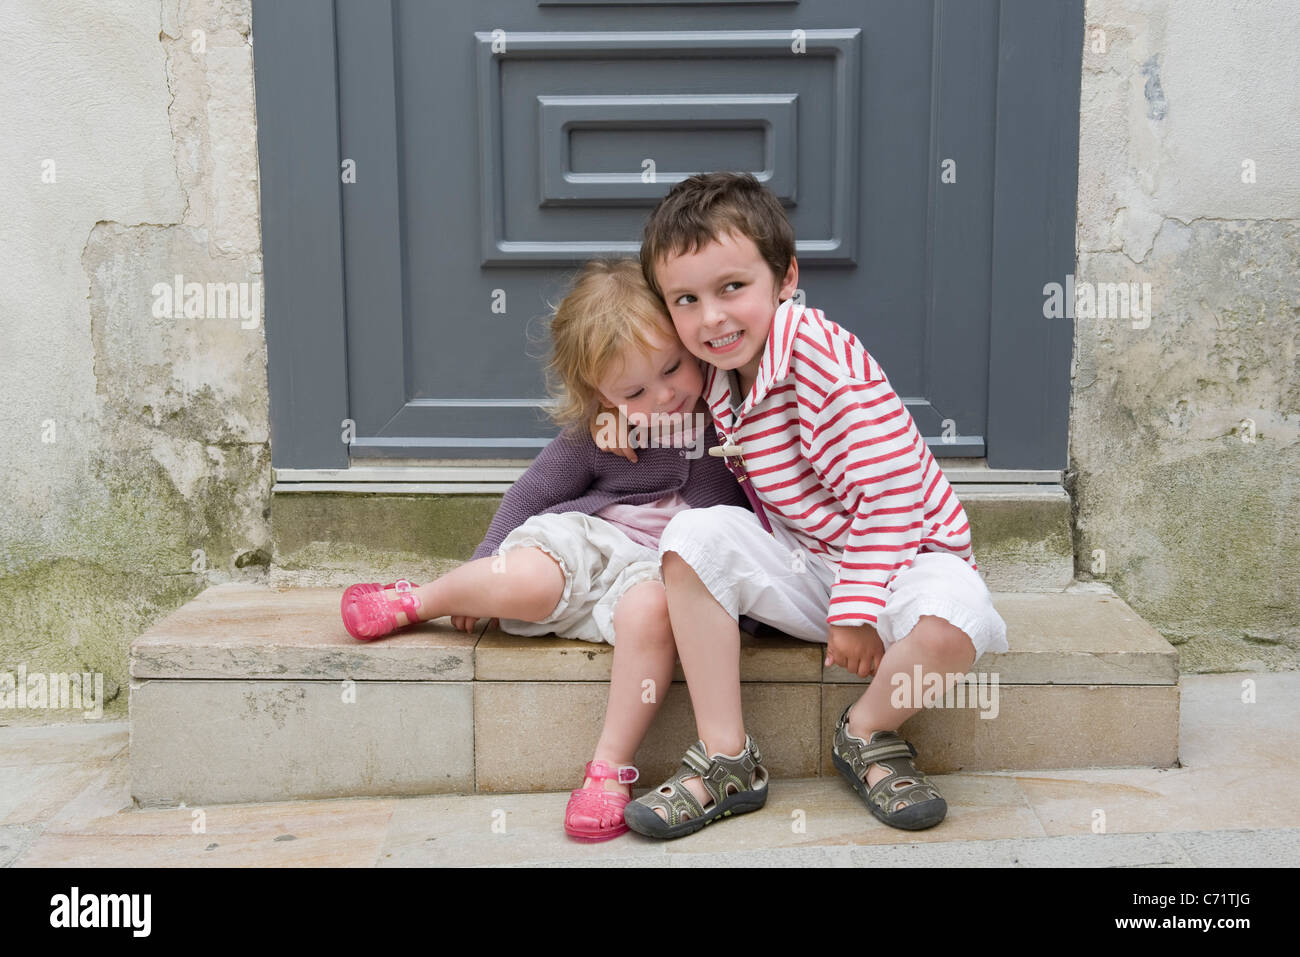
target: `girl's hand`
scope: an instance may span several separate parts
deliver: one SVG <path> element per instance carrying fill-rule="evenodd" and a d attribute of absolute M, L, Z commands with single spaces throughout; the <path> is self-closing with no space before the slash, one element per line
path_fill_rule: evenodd
<path fill-rule="evenodd" d="M 869 624 L 858 626 L 830 626 L 825 665 L 835 664 L 860 677 L 868 677 L 874 675 L 884 654 L 883 642 L 875 628 Z"/>
<path fill-rule="evenodd" d="M 455 630 L 462 631 L 473 635 L 478 629 L 478 624 L 482 619 L 471 616 L 451 616 L 452 625 Z M 493 618 L 488 623 L 488 630 L 496 628 L 499 624 L 499 619 Z"/>
<path fill-rule="evenodd" d="M 598 449 L 623 457 L 633 464 L 637 461 L 636 452 L 630 447 L 628 423 L 621 409 L 616 411 L 605 409 L 590 426 L 591 434 Z M 617 425 L 615 429 L 609 428 L 609 416 L 617 415 Z"/>

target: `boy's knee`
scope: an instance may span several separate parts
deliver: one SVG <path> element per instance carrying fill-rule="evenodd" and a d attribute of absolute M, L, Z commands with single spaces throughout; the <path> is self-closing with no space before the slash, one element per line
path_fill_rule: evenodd
<path fill-rule="evenodd" d="M 665 639 L 670 642 L 672 634 L 665 588 L 661 582 L 649 581 L 631 587 L 620 597 L 614 611 L 613 618 L 616 632 L 643 636 L 647 640 L 656 641 Z"/>
<path fill-rule="evenodd" d="M 907 640 L 917 639 L 917 643 L 924 645 L 931 654 L 949 656 L 967 654 L 974 655 L 974 643 L 966 632 L 942 617 L 934 615 L 922 615 Z"/>

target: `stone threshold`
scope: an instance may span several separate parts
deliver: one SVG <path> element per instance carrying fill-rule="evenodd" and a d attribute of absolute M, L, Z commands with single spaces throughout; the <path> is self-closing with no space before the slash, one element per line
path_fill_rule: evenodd
<path fill-rule="evenodd" d="M 341 590 L 318 588 L 276 590 L 266 586 L 232 583 L 211 587 L 131 643 L 130 672 L 133 678 L 359 680 L 408 681 L 609 681 L 613 650 L 611 646 L 555 637 L 531 638 L 491 630 L 469 635 L 451 629 L 449 618 L 435 619 L 367 644 L 353 639 L 344 631 L 337 608 Z M 1010 651 L 982 656 L 972 671 L 998 674 L 1001 684 L 1132 685 L 1174 685 L 1178 679 L 1177 651 L 1118 597 L 1104 593 L 993 593 L 994 604 L 1008 625 Z M 824 646 L 790 638 L 766 628 L 757 637 L 742 634 L 741 681 L 781 681 L 837 683 L 865 683 L 837 666 L 823 666 Z"/>
<path fill-rule="evenodd" d="M 441 618 L 367 644 L 348 637 L 338 617 L 339 588 L 275 590 L 265 586 L 231 584 L 212 587 L 131 644 L 131 793 L 141 804 L 229 803 L 333 797 L 560 790 L 574 786 L 573 777 L 593 751 L 604 716 L 612 647 L 560 638 L 525 638 L 496 631 L 466 636 Z M 1176 651 L 1112 593 L 996 594 L 993 599 L 1009 626 L 1011 652 L 982 657 L 971 671 L 984 685 L 961 707 L 926 708 L 903 727 L 926 772 L 1175 765 L 1177 758 L 1179 684 Z M 742 639 L 741 680 L 747 722 L 773 775 L 792 778 L 832 774 L 828 746 L 841 710 L 863 692 L 863 680 L 822 664 L 824 647 L 769 633 Z M 660 780 L 673 771 L 696 729 L 679 668 L 638 756 L 644 778 Z"/>

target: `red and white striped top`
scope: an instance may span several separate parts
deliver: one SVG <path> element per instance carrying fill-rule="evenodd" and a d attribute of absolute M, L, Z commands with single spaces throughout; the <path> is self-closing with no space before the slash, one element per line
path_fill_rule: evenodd
<path fill-rule="evenodd" d="M 776 311 L 755 382 L 739 411 L 732 408 L 732 374 L 709 367 L 704 391 L 721 443 L 741 445 L 744 471 L 772 521 L 781 521 L 806 548 L 838 570 L 826 622 L 840 626 L 875 625 L 890 582 L 921 551 L 947 551 L 964 559 L 976 570 L 967 515 L 908 412 L 876 361 L 852 334 L 826 318 L 823 312 L 786 301 Z"/>

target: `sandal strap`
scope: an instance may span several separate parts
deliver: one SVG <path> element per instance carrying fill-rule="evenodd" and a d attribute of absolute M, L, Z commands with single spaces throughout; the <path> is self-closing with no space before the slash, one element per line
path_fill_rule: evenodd
<path fill-rule="evenodd" d="M 866 742 L 848 732 L 847 719 L 851 704 L 842 714 L 836 729 L 840 745 L 840 754 L 859 778 L 863 778 L 871 764 L 878 764 L 889 769 L 891 774 L 877 783 L 876 787 L 901 777 L 923 778 L 911 760 L 917 756 L 916 748 L 905 740 L 895 731 L 875 731 Z"/>
<path fill-rule="evenodd" d="M 755 770 L 760 767 L 761 757 L 751 737 L 747 733 L 745 748 L 738 756 L 715 755 L 709 756 L 702 740 L 691 746 L 683 757 L 683 769 L 689 768 L 699 775 L 703 785 L 716 804 L 724 800 L 728 783 L 734 783 L 739 792 L 757 790 L 751 783 Z M 679 777 L 690 777 L 690 773 L 684 774 L 679 771 Z"/>
<path fill-rule="evenodd" d="M 872 737 L 872 742 L 859 745 L 856 740 L 850 737 L 847 739 L 849 746 L 854 747 L 860 756 L 867 759 L 869 763 L 887 758 L 910 758 L 915 756 L 915 749 L 894 732 L 876 732 Z"/>
<path fill-rule="evenodd" d="M 631 784 L 639 780 L 639 769 L 632 765 L 613 765 L 601 760 L 594 760 L 587 763 L 585 770 L 585 775 L 595 780 L 617 779 L 618 783 Z"/>
<path fill-rule="evenodd" d="M 879 762 L 891 772 L 870 788 L 867 798 L 883 810 L 890 811 L 897 808 L 899 801 L 908 806 L 921 803 L 941 797 L 925 775 L 917 770 L 910 759 L 906 760 Z M 893 784 L 902 779 L 911 779 L 913 783 L 897 790 Z"/>
<path fill-rule="evenodd" d="M 682 760 L 684 764 L 692 768 L 696 774 L 703 776 L 707 774 L 712 763 L 707 753 L 702 741 L 698 741 L 687 749 Z"/>

